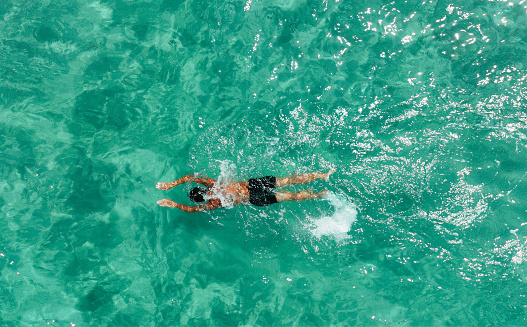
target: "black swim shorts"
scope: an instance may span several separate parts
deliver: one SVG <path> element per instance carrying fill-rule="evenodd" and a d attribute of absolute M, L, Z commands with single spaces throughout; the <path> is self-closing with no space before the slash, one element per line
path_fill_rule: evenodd
<path fill-rule="evenodd" d="M 248 181 L 249 199 L 250 203 L 256 206 L 264 206 L 276 203 L 278 203 L 274 190 L 276 187 L 276 177 L 272 176 L 265 176 L 265 177 L 249 179 Z"/>

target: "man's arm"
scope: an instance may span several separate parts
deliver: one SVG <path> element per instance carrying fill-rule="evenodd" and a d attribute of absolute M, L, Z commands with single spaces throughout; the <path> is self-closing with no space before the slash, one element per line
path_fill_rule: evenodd
<path fill-rule="evenodd" d="M 213 186 L 216 181 L 215 179 L 208 177 L 204 177 L 196 176 L 194 180 L 196 183 L 201 184 L 209 188 L 213 187 Z"/>
<path fill-rule="evenodd" d="M 192 175 L 186 175 L 173 182 L 159 182 L 156 186 L 157 189 L 164 190 L 169 190 L 174 187 L 188 182 L 191 181 L 195 181 L 196 183 L 204 185 L 208 187 L 212 187 L 216 180 L 213 179 L 208 177 L 203 177 Z"/>
<path fill-rule="evenodd" d="M 166 207 L 177 208 L 183 211 L 187 212 L 192 213 L 200 211 L 204 211 L 216 209 L 218 207 L 209 203 L 201 204 L 203 205 L 194 206 L 190 206 L 179 204 L 169 199 L 158 200 L 157 204 L 163 207 Z"/>

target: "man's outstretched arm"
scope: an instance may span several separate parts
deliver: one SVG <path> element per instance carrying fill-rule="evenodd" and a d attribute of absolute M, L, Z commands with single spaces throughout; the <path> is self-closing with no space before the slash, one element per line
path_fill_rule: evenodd
<path fill-rule="evenodd" d="M 199 211 L 198 206 L 190 206 L 179 204 L 169 199 L 165 199 L 157 201 L 157 204 L 163 207 L 166 207 L 177 208 L 183 211 L 191 213 Z"/>
<path fill-rule="evenodd" d="M 186 175 L 173 182 L 161 182 L 157 183 L 156 188 L 162 190 L 169 190 L 174 187 L 191 181 L 195 181 L 196 183 L 204 185 L 208 187 L 212 187 L 216 180 L 213 179 L 208 177 L 203 177 L 192 175 Z"/>
<path fill-rule="evenodd" d="M 208 203 L 196 206 L 190 206 L 179 204 L 169 199 L 158 200 L 157 204 L 163 207 L 166 207 L 177 208 L 183 211 L 191 213 L 215 209 L 218 208 Z"/>

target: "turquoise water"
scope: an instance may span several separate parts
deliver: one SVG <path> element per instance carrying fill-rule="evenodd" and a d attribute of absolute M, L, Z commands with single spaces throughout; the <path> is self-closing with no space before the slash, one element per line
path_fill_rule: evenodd
<path fill-rule="evenodd" d="M 63 0 L 4 0 L 0 5 L 0 153 L 1 159 L 0 218 L 0 326 L 526 326 L 527 220 L 527 136 L 527 66 L 527 3 L 523 1 L 279 1 Z M 292 189 L 331 190 L 329 198 L 300 203 L 280 203 L 264 209 L 251 206 L 194 214 L 158 207 L 155 201 L 167 197 L 188 205 L 185 195 L 192 185 L 181 186 L 167 193 L 155 189 L 155 183 L 194 173 L 239 179 L 327 170 L 332 166 L 337 170 L 331 179 Z"/>

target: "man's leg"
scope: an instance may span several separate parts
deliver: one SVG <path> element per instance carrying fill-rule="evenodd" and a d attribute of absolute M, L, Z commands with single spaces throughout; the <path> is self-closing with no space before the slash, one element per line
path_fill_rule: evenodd
<path fill-rule="evenodd" d="M 299 184 L 304 184 L 314 180 L 321 179 L 327 179 L 335 170 L 331 170 L 326 173 L 321 173 L 317 172 L 313 173 L 307 173 L 298 175 L 294 175 L 289 177 L 276 177 L 276 183 L 277 187 L 285 187 L 290 185 Z"/>
<path fill-rule="evenodd" d="M 276 192 L 276 198 L 278 202 L 287 201 L 301 201 L 313 199 L 322 197 L 327 194 L 328 190 L 325 190 L 317 193 L 313 193 L 305 191 L 298 192 L 294 193 L 293 192 L 285 191 Z"/>

